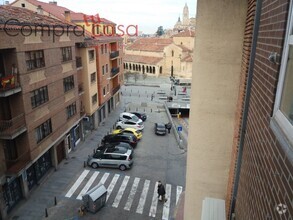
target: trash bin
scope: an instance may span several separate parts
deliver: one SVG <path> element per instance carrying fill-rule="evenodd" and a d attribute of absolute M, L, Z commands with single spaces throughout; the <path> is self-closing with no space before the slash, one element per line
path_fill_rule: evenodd
<path fill-rule="evenodd" d="M 93 188 L 94 189 L 89 190 L 86 194 L 82 196 L 82 199 L 84 207 L 90 212 L 95 213 L 104 206 L 106 202 L 107 192 L 107 191 L 104 185 L 98 185 Z"/>

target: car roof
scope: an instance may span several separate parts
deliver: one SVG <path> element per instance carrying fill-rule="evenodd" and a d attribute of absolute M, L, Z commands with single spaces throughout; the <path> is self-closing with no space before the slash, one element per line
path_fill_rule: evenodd
<path fill-rule="evenodd" d="M 128 112 L 124 112 L 119 115 L 124 115 L 133 116 L 135 114 Z"/>
<path fill-rule="evenodd" d="M 165 124 L 163 123 L 156 123 L 156 126 L 161 127 L 165 127 Z"/>

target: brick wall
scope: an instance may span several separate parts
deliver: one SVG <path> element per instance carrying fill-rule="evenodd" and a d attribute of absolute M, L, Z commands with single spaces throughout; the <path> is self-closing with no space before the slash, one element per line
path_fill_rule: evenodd
<path fill-rule="evenodd" d="M 260 26 L 256 52 L 255 64 L 253 72 L 253 77 L 250 102 L 247 123 L 247 129 L 244 142 L 242 164 L 241 168 L 239 185 L 235 211 L 236 215 L 236 219 L 252 220 L 261 219 L 292 219 L 293 211 L 293 206 L 292 202 L 293 194 L 293 166 L 288 157 L 290 152 L 284 152 L 270 128 L 269 124 L 273 109 L 275 97 L 276 88 L 280 66 L 276 65 L 270 63 L 267 58 L 271 52 L 277 52 L 282 54 L 282 50 L 286 25 L 289 0 L 275 1 L 268 1 L 264 0 L 262 6 Z M 275 208 L 280 203 L 288 205 L 288 209 L 285 214 L 279 215 Z"/>

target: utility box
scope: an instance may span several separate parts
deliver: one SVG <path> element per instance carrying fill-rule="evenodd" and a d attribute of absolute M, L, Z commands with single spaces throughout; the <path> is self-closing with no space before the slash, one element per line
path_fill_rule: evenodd
<path fill-rule="evenodd" d="M 94 189 L 89 190 L 86 194 L 82 196 L 82 199 L 84 207 L 90 212 L 95 213 L 102 208 L 105 204 L 106 203 L 107 191 L 104 185 L 98 185 L 93 188 Z"/>

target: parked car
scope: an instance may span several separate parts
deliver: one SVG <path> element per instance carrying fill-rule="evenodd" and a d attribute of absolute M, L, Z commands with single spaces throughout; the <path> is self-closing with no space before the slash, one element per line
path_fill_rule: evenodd
<path fill-rule="evenodd" d="M 124 129 L 116 129 L 112 131 L 112 135 L 113 134 L 128 133 L 133 134 L 139 141 L 142 137 L 142 132 L 133 128 L 126 128 Z"/>
<path fill-rule="evenodd" d="M 133 128 L 137 130 L 141 130 L 140 131 L 144 129 L 144 126 L 142 121 L 140 119 L 140 122 L 136 122 L 132 121 L 128 120 L 130 121 L 118 121 L 116 124 L 116 128 L 118 129 Z"/>
<path fill-rule="evenodd" d="M 121 121 L 130 121 L 128 120 L 135 122 L 142 122 L 142 120 L 135 115 L 131 113 L 127 112 L 124 112 L 120 114 L 119 119 Z"/>
<path fill-rule="evenodd" d="M 96 149 L 99 150 L 104 150 L 108 148 L 123 148 L 133 150 L 133 148 L 129 143 L 123 142 L 115 142 L 113 143 L 106 143 L 102 145 L 101 145 Z"/>
<path fill-rule="evenodd" d="M 104 145 L 108 143 L 112 143 L 123 142 L 130 144 L 133 148 L 134 147 L 137 145 L 137 138 L 133 135 L 128 133 L 122 134 L 123 133 L 119 134 L 111 134 L 104 136 L 104 137 L 101 142 L 103 146 Z"/>
<path fill-rule="evenodd" d="M 136 112 L 129 112 L 135 115 L 144 122 L 145 120 L 146 122 L 147 116 L 145 113 Z"/>
<path fill-rule="evenodd" d="M 155 123 L 155 134 L 161 135 L 165 135 L 166 133 L 166 128 L 164 123 Z"/>
<path fill-rule="evenodd" d="M 90 156 L 90 154 L 88 157 L 87 164 L 93 168 L 104 167 L 109 167 L 118 168 L 123 171 L 127 169 L 130 169 L 133 164 L 133 150 L 124 148 L 125 147 L 109 147 L 111 148 L 107 148 L 104 150 L 97 150 L 94 154 Z"/>

